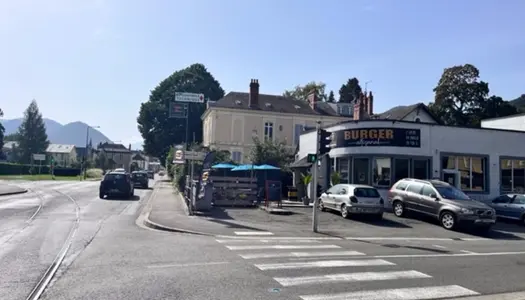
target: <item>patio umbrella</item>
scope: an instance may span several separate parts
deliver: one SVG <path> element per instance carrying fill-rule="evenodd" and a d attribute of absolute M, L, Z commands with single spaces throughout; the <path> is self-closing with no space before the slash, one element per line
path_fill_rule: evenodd
<path fill-rule="evenodd" d="M 247 171 L 254 170 L 256 166 L 255 166 L 251 164 L 244 164 L 246 165 L 242 165 L 234 167 L 231 171 Z"/>
<path fill-rule="evenodd" d="M 262 165 L 259 165 L 254 167 L 255 170 L 280 170 L 280 168 L 270 165 L 266 164 Z"/>
<path fill-rule="evenodd" d="M 232 169 L 237 167 L 236 165 L 225 163 L 221 163 L 214 165 L 210 168 L 215 169 Z"/>

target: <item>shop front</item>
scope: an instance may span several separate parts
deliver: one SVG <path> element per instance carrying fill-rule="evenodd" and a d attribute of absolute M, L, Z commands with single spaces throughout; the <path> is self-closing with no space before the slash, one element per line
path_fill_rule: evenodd
<path fill-rule="evenodd" d="M 325 158 L 318 174 L 323 174 L 323 168 L 329 172 L 338 172 L 342 183 L 366 184 L 378 188 L 383 194 L 397 181 L 402 178 L 439 179 L 454 185 L 476 199 L 485 200 L 498 195 L 502 192 L 525 189 L 525 158 L 520 158 L 520 149 L 525 149 L 525 132 L 488 129 L 452 127 L 442 125 L 403 121 L 368 120 L 364 121 L 351 121 L 324 128 L 332 133 L 332 142 L 329 160 Z M 316 131 L 301 134 L 298 160 L 310 153 L 315 153 L 315 145 Z M 323 175 L 321 181 L 326 181 L 330 176 Z M 525 152 L 521 156 L 525 157 Z"/>

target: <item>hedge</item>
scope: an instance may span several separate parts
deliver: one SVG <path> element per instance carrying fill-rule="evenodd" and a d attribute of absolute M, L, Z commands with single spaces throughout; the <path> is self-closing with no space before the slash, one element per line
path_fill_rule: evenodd
<path fill-rule="evenodd" d="M 34 166 L 22 164 L 4 163 L 0 163 L 0 175 L 28 175 L 32 173 L 34 174 L 38 174 L 40 168 L 40 174 L 51 174 L 49 165 L 43 165 L 40 167 L 38 165 L 34 165 Z M 54 176 L 77 176 L 81 174 L 81 169 L 77 168 L 68 168 L 54 167 Z M 33 172 L 30 171 L 33 166 Z"/>

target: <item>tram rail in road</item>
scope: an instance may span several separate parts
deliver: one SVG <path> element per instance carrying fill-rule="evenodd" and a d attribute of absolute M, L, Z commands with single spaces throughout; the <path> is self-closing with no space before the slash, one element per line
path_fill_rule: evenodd
<path fill-rule="evenodd" d="M 67 238 L 55 258 L 26 299 L 27 300 L 36 300 L 40 298 L 58 270 L 62 263 L 70 248 L 79 226 L 80 218 L 80 208 L 74 198 L 69 195 L 53 189 L 53 191 L 67 198 L 75 205 L 75 210 L 76 218 L 72 228 L 71 228 Z M 41 209 L 43 201 L 41 197 L 41 204 L 39 208 L 31 218 L 30 221 L 36 216 Z"/>

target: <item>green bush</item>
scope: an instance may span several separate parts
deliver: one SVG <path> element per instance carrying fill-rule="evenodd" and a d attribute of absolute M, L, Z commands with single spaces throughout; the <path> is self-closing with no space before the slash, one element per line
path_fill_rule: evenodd
<path fill-rule="evenodd" d="M 49 174 L 51 173 L 49 165 L 44 165 L 40 166 L 36 165 L 16 164 L 12 163 L 0 163 L 0 175 L 21 175 L 38 174 L 40 168 L 40 174 Z M 72 168 L 54 168 L 54 176 L 76 176 L 80 175 L 81 171 L 80 169 Z"/>
<path fill-rule="evenodd" d="M 102 169 L 98 169 L 94 168 L 95 169 L 88 169 L 86 172 L 86 177 L 89 178 L 101 178 L 103 175 L 103 171 Z"/>

